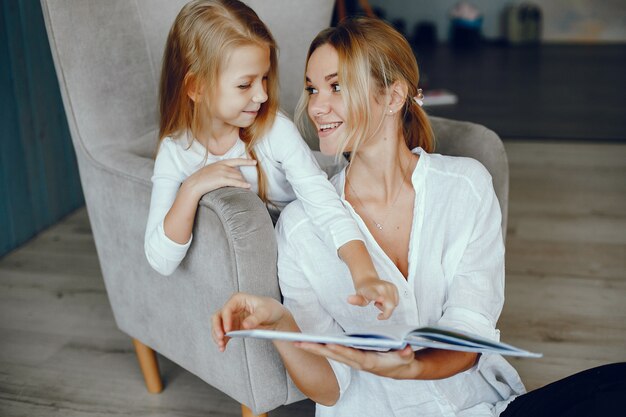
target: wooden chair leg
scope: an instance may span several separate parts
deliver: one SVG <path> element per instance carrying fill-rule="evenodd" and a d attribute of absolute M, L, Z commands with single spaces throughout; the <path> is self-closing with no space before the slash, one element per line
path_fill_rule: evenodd
<path fill-rule="evenodd" d="M 154 350 L 153 350 L 136 339 L 133 339 L 133 343 L 135 348 L 140 367 L 144 378 L 147 389 L 150 393 L 160 393 L 163 389 L 163 387 L 159 371 L 157 358 Z"/>
<path fill-rule="evenodd" d="M 268 413 L 265 413 L 257 415 L 253 414 L 253 412 L 246 406 L 242 404 L 241 406 L 242 412 L 242 417 L 268 417 Z"/>

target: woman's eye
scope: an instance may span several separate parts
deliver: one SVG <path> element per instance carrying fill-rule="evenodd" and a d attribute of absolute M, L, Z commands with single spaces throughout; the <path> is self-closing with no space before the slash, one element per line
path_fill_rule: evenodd
<path fill-rule="evenodd" d="M 307 91 L 309 95 L 316 94 L 317 94 L 318 90 L 311 86 L 307 86 L 305 89 L 305 91 Z"/>
<path fill-rule="evenodd" d="M 333 83 L 331 87 L 332 87 L 332 91 L 335 92 L 340 92 L 341 90 L 341 86 L 337 83 Z"/>
<path fill-rule="evenodd" d="M 243 85 L 239 85 L 238 88 L 244 90 L 250 88 L 251 85 L 249 84 L 241 84 Z"/>

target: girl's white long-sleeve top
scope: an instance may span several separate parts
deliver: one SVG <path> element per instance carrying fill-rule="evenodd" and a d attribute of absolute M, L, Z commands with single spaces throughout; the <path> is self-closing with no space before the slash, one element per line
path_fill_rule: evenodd
<path fill-rule="evenodd" d="M 500 340 L 496 324 L 504 301 L 504 247 L 501 230 L 501 212 L 488 172 L 475 160 L 428 154 L 417 148 L 420 157 L 412 176 L 415 195 L 408 255 L 409 267 L 406 279 L 377 243 L 363 221 L 344 198 L 345 170 L 331 179 L 365 236 L 365 243 L 381 278 L 391 281 L 399 289 L 400 301 L 387 323 L 422 326 L 436 324 L 474 333 L 495 340 Z M 497 416 L 511 400 L 525 391 L 517 372 L 499 355 L 483 353 L 474 368 L 442 380 L 397 380 L 381 377 L 329 360 L 340 388 L 340 398 L 333 407 L 317 406 L 316 416 L 464 416 Z M 279 252 L 278 263 L 279 280 L 285 306 L 292 312 L 301 330 L 310 333 L 353 332 L 366 326 L 384 324 L 377 320 L 378 309 L 372 305 L 363 308 L 347 304 L 346 299 L 354 291 L 349 271 L 334 249 L 325 242 L 300 202 L 295 201 L 283 211 L 276 227 Z"/>
<path fill-rule="evenodd" d="M 258 160 L 267 178 L 267 197 L 280 210 L 297 198 L 314 221 L 315 225 L 321 229 L 325 239 L 329 240 L 336 249 L 353 240 L 363 240 L 362 233 L 342 203 L 334 188 L 318 165 L 309 147 L 304 141 L 293 123 L 284 115 L 278 114 L 270 131 L 255 147 Z M 152 180 L 153 184 L 150 208 L 144 242 L 146 256 L 151 266 L 162 275 L 169 275 L 174 271 L 185 256 L 193 238 L 184 244 L 177 243 L 168 238 L 164 231 L 163 222 L 175 199 L 180 186 L 184 180 L 203 166 L 226 159 L 239 158 L 251 158 L 246 154 L 244 142 L 240 139 L 223 155 L 211 155 L 198 141 L 190 140 L 188 136 L 183 135 L 178 138 L 167 137 L 163 140 L 157 154 Z M 258 192 L 258 178 L 255 166 L 244 166 L 239 168 L 254 192 Z"/>

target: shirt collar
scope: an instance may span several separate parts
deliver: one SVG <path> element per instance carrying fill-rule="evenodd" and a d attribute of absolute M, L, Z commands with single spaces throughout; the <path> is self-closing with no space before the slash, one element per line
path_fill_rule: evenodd
<path fill-rule="evenodd" d="M 411 152 L 419 156 L 418 162 L 411 176 L 413 186 L 417 189 L 419 184 L 423 183 L 425 177 L 425 173 L 427 170 L 430 163 L 430 155 L 420 147 L 415 147 Z M 346 171 L 348 167 L 347 166 L 334 176 L 331 180 L 342 200 L 345 200 L 345 189 Z"/>

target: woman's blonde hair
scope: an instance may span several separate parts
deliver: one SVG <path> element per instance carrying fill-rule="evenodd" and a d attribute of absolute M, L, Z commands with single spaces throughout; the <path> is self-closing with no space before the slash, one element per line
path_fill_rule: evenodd
<path fill-rule="evenodd" d="M 324 45 L 331 45 L 338 53 L 338 78 L 341 89 L 341 93 L 347 112 L 347 120 L 344 120 L 347 132 L 338 147 L 338 154 L 344 152 L 350 143 L 352 152 L 356 152 L 359 145 L 371 128 L 370 94 L 385 93 L 394 82 L 400 82 L 406 85 L 408 92 L 401 114 L 402 132 L 407 145 L 411 149 L 419 146 L 428 152 L 434 151 L 434 137 L 430 123 L 426 114 L 413 98 L 418 96 L 419 69 L 414 55 L 406 39 L 392 27 L 378 19 L 366 17 L 358 17 L 343 20 L 335 27 L 322 30 L 311 43 L 306 60 L 307 66 L 311 56 L 316 49 Z M 296 118 L 301 129 L 305 126 L 309 94 L 303 90 L 296 111 Z"/>
<path fill-rule="evenodd" d="M 278 97 L 278 74 L 277 45 L 269 30 L 252 9 L 238 0 L 195 0 L 186 4 L 179 13 L 168 35 L 163 58 L 159 96 L 160 127 L 159 132 L 159 145 L 166 136 L 178 137 L 189 131 L 195 136 L 200 126 L 199 113 L 196 103 L 188 96 L 188 90 L 194 83 L 201 82 L 205 85 L 208 97 L 209 115 L 211 110 L 211 94 L 215 94 L 220 72 L 233 49 L 240 46 L 255 45 L 270 48 L 270 69 L 267 75 L 267 101 L 263 103 L 253 124 L 240 130 L 240 138 L 246 143 L 246 151 L 253 159 L 257 159 L 254 146 L 272 126 L 279 108 Z M 267 182 L 261 166 L 257 163 L 259 196 L 267 203 Z"/>

